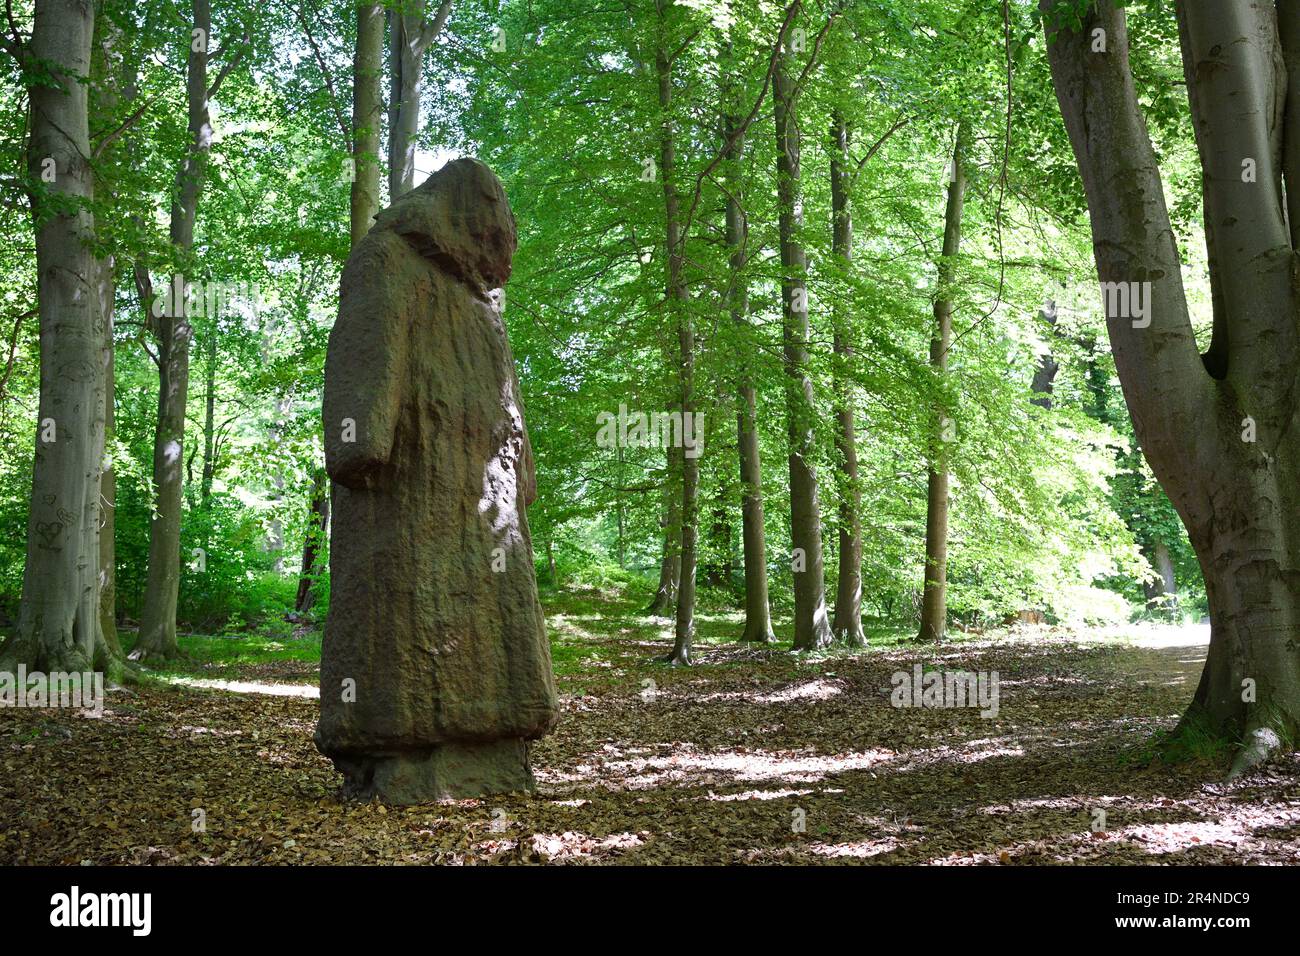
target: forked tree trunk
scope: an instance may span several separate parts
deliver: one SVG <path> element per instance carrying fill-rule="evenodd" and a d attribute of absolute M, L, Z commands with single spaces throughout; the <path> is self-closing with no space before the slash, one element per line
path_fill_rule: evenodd
<path fill-rule="evenodd" d="M 133 659 L 167 658 L 178 654 L 176 616 L 180 575 L 180 536 L 183 507 L 183 453 L 190 368 L 190 348 L 193 332 L 183 295 L 177 295 L 175 284 L 167 294 L 168 301 L 156 323 L 159 373 L 159 404 L 153 456 L 153 480 L 156 497 L 154 517 L 150 525 L 149 563 L 139 639 L 131 655 Z M 210 0 L 192 0 L 192 30 L 187 69 L 188 142 L 185 156 L 177 173 L 171 214 L 170 241 L 182 265 L 187 263 L 193 244 L 198 202 L 204 185 L 212 138 L 208 99 L 208 50 L 212 39 Z"/>
<path fill-rule="evenodd" d="M 839 518 L 839 571 L 832 629 L 836 640 L 858 647 L 867 645 L 862 623 L 862 575 L 861 493 L 856 448 L 855 404 L 852 390 L 845 378 L 853 353 L 844 324 L 843 306 L 837 300 L 833 314 L 834 330 L 836 418 L 836 444 L 841 466 L 838 478 Z M 831 137 L 832 252 L 841 259 L 847 273 L 852 261 L 852 223 L 848 192 L 849 182 L 848 161 L 849 133 L 843 117 L 837 114 L 832 120 Z"/>
<path fill-rule="evenodd" d="M 1228 775 L 1235 776 L 1296 740 L 1300 719 L 1300 451 L 1294 383 L 1300 367 L 1300 341 L 1295 274 L 1300 235 L 1300 9 L 1295 3 L 1190 3 L 1178 5 L 1182 53 L 1203 175 L 1205 223 L 1214 318 L 1210 350 L 1199 356 L 1188 313 L 1178 254 L 1155 157 L 1135 93 L 1124 12 L 1111 0 L 1097 0 L 1077 30 L 1058 28 L 1057 0 L 1042 0 L 1056 93 L 1085 186 L 1112 350 L 1140 446 L 1187 528 L 1205 578 L 1211 617 L 1211 643 L 1201 681 L 1179 730 L 1199 729 L 1240 745 Z"/>
<path fill-rule="evenodd" d="M 88 671 L 105 662 L 104 646 L 99 633 L 99 560 L 100 476 L 104 446 L 104 353 L 107 340 L 98 285 L 101 267 L 92 254 L 95 224 L 89 204 L 93 197 L 87 90 L 94 22 L 94 5 L 86 0 L 38 0 L 31 42 L 16 50 L 30 98 L 30 130 L 26 159 L 35 234 L 38 309 L 40 318 L 40 385 L 25 567 L 17 630 L 0 648 L 0 670 L 12 671 L 20 664 L 40 671 Z M 43 177 L 53 163 L 54 180 Z"/>
<path fill-rule="evenodd" d="M 925 571 L 919 640 L 933 642 L 942 641 L 946 632 L 947 605 L 946 600 L 949 500 L 948 444 L 952 437 L 953 424 L 947 410 L 940 405 L 936 410 L 928 473 Z M 935 329 L 930 348 L 930 363 L 939 381 L 946 375 L 947 354 L 952 342 L 953 281 L 960 245 L 965 186 L 964 155 L 965 123 L 959 125 L 950 168 L 942 256 L 938 272 L 938 288 L 934 305 Z"/>
<path fill-rule="evenodd" d="M 419 127 L 424 52 L 441 31 L 451 11 L 452 0 L 443 0 L 431 21 L 425 19 L 425 0 L 406 0 L 402 4 L 389 10 L 390 68 L 389 133 L 389 202 L 395 201 L 414 187 L 416 135 Z"/>
<path fill-rule="evenodd" d="M 778 53 L 773 74 L 773 92 L 777 155 L 777 183 L 783 303 L 783 343 L 788 427 L 793 577 L 795 602 L 794 649 L 812 650 L 827 646 L 833 639 L 826 605 L 817 474 L 814 465 L 814 394 L 809 368 L 809 317 L 806 282 L 806 253 L 798 235 L 803 225 L 803 203 L 801 194 L 800 139 L 795 113 L 797 93 L 785 70 L 785 53 Z"/>

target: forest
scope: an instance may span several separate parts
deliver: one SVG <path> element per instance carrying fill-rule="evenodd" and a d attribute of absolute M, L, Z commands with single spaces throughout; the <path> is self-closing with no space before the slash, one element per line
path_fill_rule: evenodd
<path fill-rule="evenodd" d="M 295 864 L 1298 864 L 1300 856 L 1300 393 L 1300 4 L 1254 0 L 7 0 L 0 31 L 0 398 L 0 536 L 0 864 L 56 866 Z"/>

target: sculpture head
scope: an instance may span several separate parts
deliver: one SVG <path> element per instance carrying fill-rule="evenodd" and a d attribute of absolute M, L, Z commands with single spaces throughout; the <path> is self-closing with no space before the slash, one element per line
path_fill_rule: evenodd
<path fill-rule="evenodd" d="M 504 285 L 509 277 L 517 240 L 516 225 L 501 183 L 487 165 L 475 159 L 463 158 L 448 163 L 423 183 L 376 216 L 374 229 L 391 229 L 403 238 L 423 256 L 455 275 L 481 295 Z"/>

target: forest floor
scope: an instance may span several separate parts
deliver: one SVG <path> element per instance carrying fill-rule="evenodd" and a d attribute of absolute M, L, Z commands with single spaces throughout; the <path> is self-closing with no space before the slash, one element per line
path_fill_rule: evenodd
<path fill-rule="evenodd" d="M 339 777 L 312 744 L 319 639 L 182 638 L 189 660 L 173 674 L 111 693 L 99 719 L 68 711 L 0 709 L 0 864 L 737 863 L 821 862 L 933 864 L 1300 863 L 1300 756 L 1292 754 L 1231 784 L 1221 783 L 1226 759 L 1209 753 L 1174 765 L 1154 759 L 1154 736 L 1173 727 L 1194 690 L 1205 648 L 1170 628 L 1165 639 L 1137 641 L 1090 635 L 1006 633 L 924 647 L 877 635 L 867 650 L 795 656 L 784 646 L 745 646 L 728 641 L 738 628 L 734 614 L 701 620 L 696 667 L 673 669 L 654 661 L 671 646 L 671 623 L 640 616 L 627 600 L 567 594 L 546 603 L 562 710 L 556 730 L 533 748 L 538 793 L 403 809 L 338 802 Z M 999 673 L 997 716 L 966 709 L 894 708 L 890 675 L 917 665 Z"/>

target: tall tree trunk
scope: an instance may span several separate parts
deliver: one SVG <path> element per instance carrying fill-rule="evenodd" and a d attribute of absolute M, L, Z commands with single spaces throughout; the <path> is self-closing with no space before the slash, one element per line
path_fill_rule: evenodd
<path fill-rule="evenodd" d="M 40 383 L 32 492 L 30 501 L 26 559 L 17 630 L 0 648 L 0 669 L 13 671 L 19 663 L 40 671 L 89 671 L 104 659 L 104 647 L 99 631 L 99 554 L 100 482 L 104 443 L 106 332 L 97 282 L 102 268 L 92 254 L 95 224 L 90 206 L 94 190 L 90 156 L 87 85 L 94 28 L 94 5 L 84 0 L 37 0 L 31 42 L 15 49 L 30 99 L 30 129 L 26 160 L 35 235 L 38 309 L 40 320 Z M 42 181 L 49 161 L 53 161 L 54 181 Z"/>
<path fill-rule="evenodd" d="M 317 468 L 314 473 L 309 515 L 305 537 L 300 579 L 294 609 L 299 613 L 306 613 L 314 606 L 316 598 L 314 585 L 317 572 L 317 562 L 320 545 L 326 539 L 329 517 L 329 482 L 325 468 Z"/>
<path fill-rule="evenodd" d="M 732 526 L 726 500 L 731 492 L 728 482 L 722 481 L 719 486 L 713 507 L 710 509 L 711 519 L 708 530 L 708 549 L 712 557 L 708 563 L 699 566 L 696 574 L 702 574 L 707 586 L 715 589 L 726 590 L 730 588 L 733 570 L 732 553 Z"/>
<path fill-rule="evenodd" d="M 358 243 L 368 231 L 379 208 L 379 156 L 382 110 L 381 81 L 383 65 L 384 15 L 382 4 L 362 3 L 357 5 L 357 36 L 354 59 L 353 111 L 352 117 L 353 135 L 352 151 L 353 175 L 350 198 L 350 233 L 352 246 Z"/>
<path fill-rule="evenodd" d="M 1040 359 L 1030 386 L 1034 396 L 1030 402 L 1046 410 L 1052 409 L 1054 380 L 1059 370 L 1059 364 L 1055 359 L 1050 344 Z M 1059 319 L 1055 302 L 1049 300 L 1039 312 L 1039 318 L 1054 330 Z"/>
<path fill-rule="evenodd" d="M 837 301 L 834 307 L 834 330 L 836 417 L 836 443 L 841 462 L 839 481 L 839 572 L 832 630 L 836 639 L 852 646 L 866 646 L 866 639 L 862 624 L 862 578 L 861 491 L 858 469 L 853 391 L 845 378 L 853 353 L 844 324 L 843 306 Z M 832 120 L 831 137 L 832 251 L 841 259 L 847 273 L 852 261 L 852 223 L 848 192 L 849 182 L 848 161 L 849 134 L 844 118 L 837 113 Z"/>
<path fill-rule="evenodd" d="M 617 482 L 616 495 L 617 540 L 616 550 L 620 569 L 626 568 L 625 518 L 624 471 L 624 448 L 620 443 L 617 448 L 617 460 L 618 464 L 616 482 Z"/>
<path fill-rule="evenodd" d="M 677 480 L 681 473 L 679 462 L 681 455 L 681 449 L 669 448 L 666 453 L 666 470 L 661 522 L 663 533 L 659 580 L 654 597 L 643 613 L 655 616 L 665 616 L 675 607 L 680 576 L 681 496 L 677 488 Z"/>
<path fill-rule="evenodd" d="M 919 640 L 936 642 L 945 638 L 947 617 L 946 586 L 949 503 L 948 444 L 951 439 L 947 410 L 941 403 L 936 409 L 935 433 L 932 442 L 928 472 L 928 483 L 924 585 Z M 936 374 L 936 384 L 941 383 L 946 374 L 948 350 L 952 342 L 953 282 L 960 245 L 965 186 L 965 153 L 966 124 L 959 124 L 949 175 L 942 256 L 938 271 L 938 286 L 934 306 L 935 330 L 930 349 L 930 363 Z"/>
<path fill-rule="evenodd" d="M 415 159 L 415 138 L 419 128 L 423 59 L 425 51 L 442 29 L 451 12 L 452 0 L 442 2 L 431 21 L 425 19 L 425 0 L 406 0 L 400 6 L 389 10 L 390 66 L 389 138 L 389 202 L 395 201 L 414 187 Z"/>
<path fill-rule="evenodd" d="M 185 280 L 173 280 L 168 303 L 155 323 L 158 335 L 159 403 L 153 460 L 153 481 L 156 494 L 155 513 L 150 526 L 149 563 L 139 639 L 131 657 L 136 659 L 165 658 L 177 655 L 176 617 L 180 572 L 180 536 L 183 505 L 183 451 L 190 368 L 190 346 L 193 334 L 183 294 L 176 294 Z M 198 202 L 205 181 L 212 137 L 208 100 L 208 48 L 211 41 L 210 0 L 192 0 L 192 35 L 187 66 L 188 147 L 176 177 L 171 215 L 170 240 L 181 268 L 188 264 L 194 238 Z"/>
<path fill-rule="evenodd" d="M 826 604 L 817 475 L 812 460 L 814 453 L 814 396 L 809 367 L 809 317 L 806 286 L 806 255 L 800 236 L 803 226 L 800 161 L 800 137 L 796 115 L 797 91 L 786 73 L 784 53 L 779 53 L 773 75 L 773 92 L 777 155 L 777 183 L 783 302 L 783 338 L 788 426 L 792 548 L 795 607 L 793 648 L 811 651 L 828 645 L 833 639 Z"/>
<path fill-rule="evenodd" d="M 761 459 L 756 417 L 756 390 L 751 366 L 743 350 L 739 360 L 737 395 L 737 440 L 741 486 L 742 536 L 745 583 L 745 622 L 739 641 L 767 643 L 776 641 L 771 622 L 765 539 Z M 745 148 L 743 132 L 739 133 L 740 117 L 729 109 L 723 123 L 724 142 L 731 143 L 725 168 L 728 186 L 726 201 L 726 240 L 730 251 L 728 304 L 732 321 L 740 332 L 749 333 L 749 297 L 745 266 L 748 224 L 743 204 L 743 183 L 740 170 Z M 730 47 L 728 43 L 726 58 L 730 61 Z"/>
<path fill-rule="evenodd" d="M 1178 4 L 1183 62 L 1203 173 L 1204 209 L 1214 320 L 1209 352 L 1199 356 L 1183 289 L 1180 260 L 1156 161 L 1134 87 L 1124 11 L 1111 0 L 1096 0 L 1077 29 L 1057 28 L 1061 3 L 1045 0 L 1042 4 L 1054 85 L 1086 191 L 1112 350 L 1140 446 L 1187 528 L 1205 578 L 1211 616 L 1211 641 L 1201 681 L 1179 731 L 1207 732 L 1241 744 L 1228 775 L 1235 776 L 1296 741 L 1300 727 L 1300 510 L 1300 437 L 1293 425 L 1298 409 L 1293 384 L 1300 366 L 1300 328 L 1294 267 L 1300 236 L 1300 9 L 1293 3 Z M 1093 52 L 1101 36 L 1107 52 Z"/>
<path fill-rule="evenodd" d="M 100 633 L 114 673 L 119 670 L 123 655 L 116 629 L 115 519 L 116 487 L 112 445 L 115 435 L 115 371 L 113 329 L 115 280 L 114 260 L 110 256 L 100 264 L 99 293 L 105 333 L 104 364 L 104 451 L 99 493 L 100 519 L 98 550 L 99 614 Z"/>
<path fill-rule="evenodd" d="M 206 510 L 210 504 L 216 468 L 216 449 L 215 402 L 217 354 L 217 329 L 215 323 L 209 333 L 205 349 L 205 404 L 203 430 L 203 443 L 204 451 L 201 475 L 200 505 Z"/>
<path fill-rule="evenodd" d="M 368 232 L 379 209 L 379 151 L 383 109 L 382 82 L 385 17 L 382 4 L 362 3 L 357 5 L 357 39 L 354 51 L 352 133 L 353 178 L 350 195 L 350 245 L 355 246 Z M 310 523 L 305 540 L 295 608 L 301 613 L 308 611 L 314 603 L 314 581 L 318 573 L 319 541 L 313 540 Z M 327 534 L 332 489 L 326 474 L 323 503 L 318 482 L 313 480 L 311 508 L 321 535 Z M 318 465 L 317 475 L 324 474 L 323 465 Z"/>
<path fill-rule="evenodd" d="M 1177 611 L 1177 592 L 1175 567 L 1168 547 L 1164 541 L 1157 539 L 1152 546 L 1143 549 L 1143 553 L 1151 564 L 1157 576 L 1154 580 L 1144 582 L 1144 590 L 1149 610 L 1172 617 Z"/>
<path fill-rule="evenodd" d="M 665 205 L 667 266 L 665 297 L 666 313 L 674 318 L 678 327 L 680 404 L 683 437 L 692 430 L 687 424 L 695 415 L 693 387 L 694 355 L 694 332 L 688 293 L 683 276 L 685 239 L 681 225 L 680 202 L 676 187 L 674 130 L 672 118 L 672 63 L 668 55 L 666 12 L 672 0 L 656 0 L 660 31 L 656 54 L 656 68 L 661 119 L 660 163 Z M 682 478 L 682 490 L 680 512 L 681 536 L 674 646 L 667 659 L 672 665 L 689 666 L 693 649 L 697 548 L 699 450 L 698 446 L 679 454 Z"/>
<path fill-rule="evenodd" d="M 100 479 L 99 580 L 100 596 L 100 630 L 113 678 L 120 674 L 123 655 L 116 629 L 116 569 L 115 536 L 116 486 L 114 461 L 115 441 L 115 355 L 114 332 L 116 278 L 116 256 L 109 254 L 100 264 L 97 289 L 105 332 L 104 365 L 104 394 L 105 448 Z M 136 99 L 135 66 L 124 56 L 122 31 L 101 7 L 95 25 L 96 35 L 92 58 L 92 72 L 99 82 L 92 82 L 91 95 L 94 108 L 102 114 L 100 128 L 110 129 L 117 120 L 117 110 L 124 99 L 129 103 Z M 106 189 L 97 189 L 103 206 L 115 203 L 116 197 L 111 182 Z M 104 168 L 117 150 L 110 149 L 100 158 Z"/>

